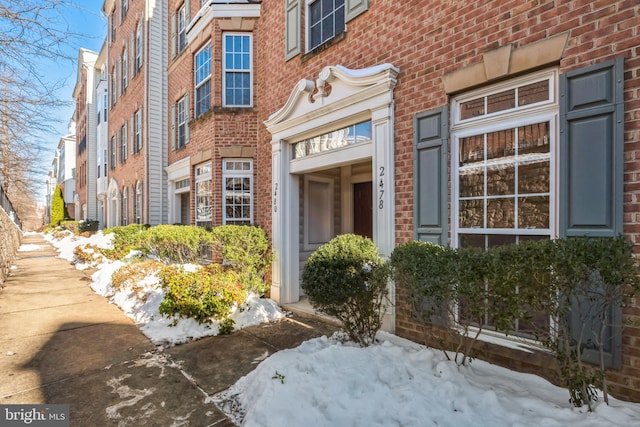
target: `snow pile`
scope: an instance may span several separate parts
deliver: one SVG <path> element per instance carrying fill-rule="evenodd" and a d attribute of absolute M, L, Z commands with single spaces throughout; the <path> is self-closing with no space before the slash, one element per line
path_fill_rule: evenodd
<path fill-rule="evenodd" d="M 257 426 L 364 426 L 412 426 L 563 427 L 640 426 L 640 405 L 617 400 L 611 397 L 609 407 L 599 399 L 592 414 L 585 408 L 575 408 L 570 404 L 568 392 L 539 377 L 508 370 L 476 359 L 468 366 L 460 367 L 446 359 L 442 353 L 385 333 L 378 333 L 379 344 L 363 349 L 336 337 L 309 340 L 296 348 L 278 352 L 261 360 L 257 368 L 227 390 L 211 398 L 236 424 L 250 427 Z M 132 286 L 126 285 L 116 291 L 111 282 L 112 274 L 130 260 L 101 263 L 92 277 L 92 290 L 108 298 L 137 323 L 145 335 L 158 345 L 171 345 L 218 333 L 219 324 L 201 325 L 191 319 L 181 319 L 172 327 L 173 319 L 164 318 L 157 310 L 164 295 L 153 272 Z M 236 329 L 282 318 L 283 314 L 275 302 L 252 295 L 232 315 Z M 107 237 L 76 238 L 68 236 L 55 244 L 67 258 L 79 244 L 108 244 Z"/>
<path fill-rule="evenodd" d="M 145 335 L 156 345 L 171 346 L 207 336 L 218 335 L 220 322 L 215 321 L 210 324 L 199 324 L 193 319 L 166 317 L 160 314 L 159 307 L 164 297 L 164 292 L 155 273 L 150 273 L 132 287 L 128 282 L 119 289 L 114 288 L 112 281 L 112 274 L 135 258 L 144 255 L 139 252 L 133 251 L 122 260 L 112 261 L 107 260 L 94 266 L 98 270 L 91 275 L 92 282 L 90 286 L 98 294 L 106 297 L 134 321 Z M 230 316 L 236 330 L 249 326 L 279 320 L 285 316 L 274 301 L 251 295 L 240 307 L 236 307 Z M 71 262 L 75 261 L 74 249 L 79 246 L 89 246 L 97 248 L 113 248 L 113 234 L 104 235 L 99 232 L 89 237 L 75 236 L 69 232 L 60 241 L 48 235 L 47 239 L 59 250 L 59 257 Z M 188 264 L 183 267 L 189 271 L 194 271 L 199 266 Z M 86 269 L 89 265 L 76 262 L 76 269 Z M 91 248 L 84 248 L 86 253 Z"/>
<path fill-rule="evenodd" d="M 324 337 L 305 342 L 297 348 L 281 351 L 264 360 L 259 366 L 229 389 L 211 399 L 237 424 L 245 426 L 385 426 L 489 426 L 559 426 L 585 427 L 608 426 L 640 426 L 640 405 L 610 399 L 611 406 L 598 402 L 594 413 L 574 408 L 568 401 L 568 392 L 536 376 L 514 372 L 476 359 L 470 366 L 459 366 L 447 360 L 441 352 L 426 348 L 385 333 L 377 335 L 383 343 L 363 348 Z"/>

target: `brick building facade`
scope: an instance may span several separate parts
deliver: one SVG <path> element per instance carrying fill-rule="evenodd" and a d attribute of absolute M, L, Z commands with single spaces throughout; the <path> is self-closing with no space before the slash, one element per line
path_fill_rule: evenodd
<path fill-rule="evenodd" d="M 170 25 L 168 79 L 168 178 L 169 222 L 201 225 L 210 227 L 222 224 L 249 224 L 254 222 L 255 143 L 258 129 L 256 99 L 253 88 L 255 36 L 254 28 L 260 13 L 260 5 L 243 4 L 239 7 L 223 3 L 202 6 L 201 0 L 169 1 Z"/>
<path fill-rule="evenodd" d="M 581 235 L 610 236 L 622 233 L 635 243 L 640 239 L 638 190 L 640 123 L 639 4 L 629 0 L 488 1 L 302 0 L 170 0 L 160 1 L 104 0 L 103 13 L 108 17 L 106 61 L 108 86 L 108 183 L 105 225 L 179 223 L 206 226 L 255 223 L 268 230 L 276 257 L 272 270 L 271 297 L 283 305 L 301 305 L 300 271 L 311 252 L 337 234 L 356 233 L 371 237 L 386 257 L 397 245 L 417 238 L 453 246 L 492 246 L 529 240 Z M 608 377 L 614 395 L 640 402 L 640 301 L 623 310 L 621 344 L 610 351 L 620 365 Z M 548 355 L 517 350 L 496 340 L 482 342 L 480 358 L 551 378 Z M 383 327 L 401 336 L 422 342 L 422 327 L 411 316 L 395 288 L 391 289 L 392 306 Z"/>
<path fill-rule="evenodd" d="M 282 304 L 295 303 L 301 299 L 299 272 L 310 250 L 333 235 L 353 231 L 363 218 L 371 214 L 373 239 L 386 256 L 396 245 L 416 238 L 456 246 L 491 246 L 531 239 L 579 235 L 606 236 L 623 232 L 633 242 L 638 241 L 637 205 L 637 151 L 640 132 L 638 23 L 639 5 L 632 1 L 544 1 L 400 2 L 388 0 L 345 0 L 316 11 L 324 2 L 264 0 L 258 27 L 261 35 L 257 56 L 260 129 L 258 139 L 258 201 L 256 222 L 271 231 L 276 257 L 271 295 Z M 610 383 L 614 394 L 640 401 L 640 338 L 638 301 L 624 310 L 620 370 L 611 370 Z M 531 354 L 483 341 L 480 357 L 520 370 L 552 376 L 546 368 L 550 359 L 542 354 Z M 401 336 L 422 342 L 421 327 L 398 299 L 386 327 Z M 356 213 L 358 184 L 372 182 L 372 214 Z"/>
<path fill-rule="evenodd" d="M 162 2 L 106 0 L 103 5 L 103 12 L 108 19 L 107 29 L 108 119 L 107 141 L 108 149 L 108 185 L 106 201 L 106 227 L 136 223 L 158 224 L 166 222 L 166 175 L 164 169 L 167 164 L 165 128 L 166 130 L 166 4 Z"/>

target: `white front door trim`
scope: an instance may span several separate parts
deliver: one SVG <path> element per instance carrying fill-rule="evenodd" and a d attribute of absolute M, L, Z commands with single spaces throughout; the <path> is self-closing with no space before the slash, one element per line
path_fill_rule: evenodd
<path fill-rule="evenodd" d="M 393 250 L 395 241 L 394 174 L 394 111 L 393 92 L 399 70 L 389 63 L 360 70 L 352 70 L 338 65 L 325 67 L 315 81 L 303 79 L 296 84 L 284 106 L 269 117 L 265 124 L 272 137 L 272 241 L 275 258 L 272 270 L 271 297 L 281 304 L 297 302 L 300 296 L 299 281 L 299 245 L 300 239 L 299 214 L 299 175 L 331 167 L 337 167 L 372 158 L 373 187 L 374 193 L 373 239 L 382 255 L 389 256 Z M 305 138 L 316 136 L 364 120 L 372 120 L 372 142 L 348 147 L 314 156 L 293 160 L 292 144 Z M 387 329 L 393 331 L 395 314 L 392 310 L 386 323 Z M 391 299 L 394 300 L 394 289 L 390 289 Z"/>

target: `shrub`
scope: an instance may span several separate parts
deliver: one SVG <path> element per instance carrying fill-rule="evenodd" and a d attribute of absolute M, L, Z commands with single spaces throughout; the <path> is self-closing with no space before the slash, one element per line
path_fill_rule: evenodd
<path fill-rule="evenodd" d="M 66 207 L 65 203 L 60 186 L 58 185 L 55 189 L 52 197 L 51 206 L 51 226 L 57 226 L 68 216 Z"/>
<path fill-rule="evenodd" d="M 79 225 L 78 221 L 67 219 L 64 220 L 60 222 L 60 226 L 64 229 L 70 231 L 74 234 L 78 234 L 79 229 Z"/>
<path fill-rule="evenodd" d="M 74 263 L 80 263 L 87 264 L 92 266 L 96 263 L 104 261 L 104 256 L 96 245 L 87 244 L 85 245 L 80 245 L 75 247 L 73 251 L 74 255 Z"/>
<path fill-rule="evenodd" d="M 118 226 L 104 230 L 103 235 L 114 234 L 113 249 L 103 249 L 102 252 L 107 258 L 114 260 L 122 258 L 128 254 L 132 250 L 144 250 L 145 244 L 147 237 L 145 231 L 148 227 L 147 225 L 133 224 L 125 226 Z"/>
<path fill-rule="evenodd" d="M 210 246 L 213 242 L 213 237 L 212 233 L 203 227 L 178 225 L 158 225 L 147 230 L 145 238 L 142 243 L 148 252 L 152 253 L 165 262 L 186 263 L 197 262 L 203 247 Z"/>
<path fill-rule="evenodd" d="M 253 226 L 223 225 L 213 229 L 214 242 L 220 249 L 224 263 L 228 264 L 241 274 L 243 285 L 247 291 L 263 295 L 269 289 L 264 280 L 274 257 L 270 250 L 268 238 L 266 232 L 259 227 Z"/>
<path fill-rule="evenodd" d="M 166 266 L 161 269 L 159 275 L 161 285 L 165 291 L 165 296 L 159 307 L 160 313 L 168 317 L 175 316 L 193 318 L 200 323 L 209 323 L 214 319 L 225 320 L 229 315 L 234 305 L 239 305 L 246 300 L 247 294 L 242 288 L 239 275 L 235 271 L 215 264 L 200 268 L 194 272 L 186 271 L 180 267 Z"/>
<path fill-rule="evenodd" d="M 596 396 L 594 384 L 600 381 L 607 401 L 607 388 L 604 352 L 607 328 L 621 327 L 620 319 L 611 319 L 611 313 L 625 304 L 640 288 L 637 263 L 633 253 L 633 245 L 623 237 L 611 238 L 580 238 L 530 241 L 510 246 L 495 247 L 485 250 L 472 248 L 448 249 L 420 242 L 411 242 L 397 247 L 390 256 L 393 278 L 400 288 L 404 289 L 418 319 L 426 323 L 437 324 L 438 314 L 445 311 L 442 307 L 457 308 L 457 322 L 450 325 L 450 333 L 459 337 L 455 359 L 462 353 L 462 364 L 467 360 L 488 316 L 496 330 L 511 334 L 518 321 L 519 331 L 532 335 L 554 354 L 560 368 L 560 375 L 570 394 L 570 401 L 576 406 L 591 405 Z M 599 352 L 599 367 L 589 366 L 582 360 L 586 349 Z M 531 321 L 535 314 L 541 319 L 554 319 L 540 324 Z M 527 323 L 530 330 L 523 330 L 520 326 Z"/>
<path fill-rule="evenodd" d="M 336 237 L 316 250 L 310 257 L 302 271 L 302 286 L 313 307 L 319 311 L 338 319 L 351 339 L 362 346 L 366 346 L 373 342 L 376 332 L 381 328 L 384 311 L 384 300 L 387 294 L 387 276 L 386 266 L 373 242 L 367 238 L 351 234 L 345 234 Z"/>
<path fill-rule="evenodd" d="M 88 219 L 86 220 L 79 221 L 78 226 L 78 230 L 80 233 L 87 232 L 94 232 L 98 230 L 99 226 L 99 221 L 95 220 Z"/>
<path fill-rule="evenodd" d="M 158 273 L 164 265 L 160 262 L 152 260 L 136 258 L 132 262 L 121 267 L 113 273 L 111 279 L 113 288 L 117 291 L 129 287 L 132 291 L 136 293 L 137 299 L 144 302 L 147 298 L 147 294 L 143 287 L 142 282 L 146 276 Z"/>
<path fill-rule="evenodd" d="M 633 245 L 620 235 L 616 238 L 577 238 L 554 241 L 551 263 L 553 271 L 551 285 L 556 298 L 552 307 L 552 315 L 555 320 L 555 327 L 542 342 L 553 351 L 560 365 L 561 375 L 570 393 L 570 400 L 576 406 L 588 405 L 590 411 L 596 395 L 593 385 L 596 381 L 601 381 L 605 399 L 608 403 L 606 373 L 603 354 L 605 345 L 605 329 L 621 320 L 610 319 L 611 307 L 622 307 L 640 288 L 637 263 L 633 253 Z M 593 369 L 583 363 L 583 355 L 586 349 L 597 350 L 600 356 L 598 369 Z"/>
<path fill-rule="evenodd" d="M 452 249 L 428 242 L 420 241 L 412 241 L 397 246 L 390 255 L 389 263 L 391 276 L 399 292 L 403 292 L 410 306 L 413 317 L 425 324 L 433 324 L 441 326 L 448 326 L 450 319 L 450 303 L 452 296 L 454 280 L 452 260 L 455 253 Z M 442 339 L 429 328 L 422 328 L 425 335 L 425 345 L 429 342 L 430 338 L 438 340 L 444 346 Z"/>

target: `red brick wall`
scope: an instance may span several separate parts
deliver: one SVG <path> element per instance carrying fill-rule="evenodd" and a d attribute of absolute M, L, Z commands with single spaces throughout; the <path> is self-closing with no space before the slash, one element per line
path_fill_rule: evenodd
<path fill-rule="evenodd" d="M 87 106 L 86 102 L 87 80 L 87 74 L 83 67 L 79 78 L 80 86 L 77 93 L 75 118 L 76 122 L 76 138 L 75 153 L 73 153 L 76 157 L 76 167 L 75 190 L 79 198 L 78 207 L 80 214 L 79 218 L 75 218 L 75 203 L 67 208 L 69 217 L 78 220 L 83 219 L 82 206 L 87 203 L 87 179 L 86 175 L 87 163 L 86 137 L 87 129 Z M 85 140 L 84 148 L 82 152 L 78 151 L 84 138 Z M 73 154 L 68 152 L 67 157 Z"/>
<path fill-rule="evenodd" d="M 194 198 L 195 190 L 194 173 L 196 164 L 208 160 L 212 160 L 213 214 L 212 222 L 214 226 L 222 223 L 222 157 L 219 150 L 230 147 L 255 148 L 258 126 L 256 108 L 222 108 L 222 31 L 218 23 L 214 21 L 198 35 L 183 51 L 170 61 L 168 71 L 168 113 L 171 114 L 171 106 L 189 92 L 189 143 L 183 148 L 173 151 L 171 147 L 171 117 L 168 118 L 169 164 L 187 157 L 191 157 L 193 165 L 190 172 L 191 184 L 191 224 L 195 223 L 195 203 Z M 197 118 L 194 118 L 194 55 L 210 41 L 212 50 L 211 76 L 211 110 Z M 169 2 L 169 18 L 183 3 L 179 0 Z M 199 0 L 191 2 L 191 17 L 195 15 L 199 8 Z M 257 32 L 253 31 L 254 46 L 256 46 Z M 254 178 L 254 194 L 256 194 L 255 183 L 258 180 Z M 254 158 L 254 170 L 257 170 L 257 165 Z"/>
<path fill-rule="evenodd" d="M 131 118 L 135 112 L 144 102 L 144 77 L 146 56 L 149 52 L 144 48 L 143 64 L 139 73 L 135 76 L 131 74 L 134 48 L 131 42 L 131 34 L 135 32 L 140 19 L 144 20 L 144 2 L 130 2 L 127 15 L 120 24 L 120 12 L 116 13 L 118 21 L 116 32 L 116 39 L 111 44 L 107 40 L 108 47 L 109 81 L 111 77 L 112 68 L 121 56 L 125 45 L 125 41 L 129 41 L 128 52 L 129 56 L 128 63 L 129 71 L 128 84 L 125 92 L 117 97 L 116 104 L 110 109 L 108 119 L 108 147 L 109 161 L 108 172 L 109 182 L 114 178 L 122 195 L 124 187 L 128 187 L 128 223 L 135 222 L 131 192 L 132 187 L 135 188 L 137 182 L 144 180 L 146 148 L 146 131 L 143 109 L 142 150 L 134 154 Z M 118 133 L 126 120 L 128 123 L 127 127 L 128 137 L 127 141 L 128 149 L 127 162 L 121 163 L 120 146 L 120 140 L 118 139 L 117 167 L 111 170 L 111 138 Z M 147 212 L 143 210 L 142 223 L 147 222 Z M 147 204 L 143 200 L 143 205 L 146 209 Z M 116 215 L 120 217 L 121 211 Z M 146 36 L 142 35 L 145 41 Z"/>
<path fill-rule="evenodd" d="M 523 1 L 519 0 L 421 1 L 370 0 L 368 11 L 347 24 L 347 32 L 344 40 L 304 60 L 299 56 L 284 62 L 284 2 L 277 0 L 263 0 L 257 58 L 259 80 L 256 85 L 259 100 L 258 163 L 258 222 L 271 229 L 271 155 L 270 136 L 261 122 L 284 105 L 296 82 L 303 78 L 314 79 L 324 66 L 337 64 L 356 69 L 392 62 L 400 71 L 394 94 L 395 106 L 395 136 L 396 244 L 413 239 L 413 116 L 417 113 L 447 105 L 449 100 L 442 83 L 442 75 L 480 62 L 484 53 L 511 43 L 515 49 L 567 31 L 570 36 L 559 67 L 561 73 L 618 57 L 625 57 L 625 214 L 624 232 L 634 242 L 640 242 L 640 69 L 640 6 L 636 0 L 589 0 Z M 634 307 L 625 309 L 623 322 L 637 326 L 625 326 L 623 343 L 624 365 L 623 370 L 609 373 L 610 383 L 613 393 L 640 402 L 640 326 L 640 300 L 636 300 Z M 533 372 L 546 365 L 544 361 L 532 363 L 526 353 L 512 354 L 516 359 L 497 359 L 505 348 L 488 345 L 482 347 L 487 358 L 508 365 L 520 365 Z M 396 334 L 419 341 L 423 338 L 416 325 L 402 310 L 397 311 Z"/>

